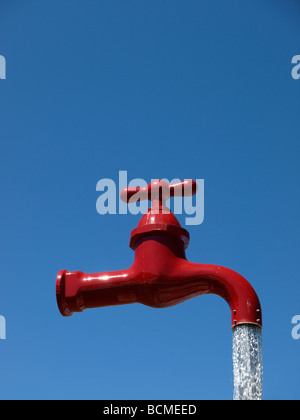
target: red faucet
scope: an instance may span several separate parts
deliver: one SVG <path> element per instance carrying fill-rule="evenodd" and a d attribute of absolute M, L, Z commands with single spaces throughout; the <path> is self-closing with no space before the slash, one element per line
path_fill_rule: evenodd
<path fill-rule="evenodd" d="M 175 196 L 193 196 L 197 190 L 197 184 L 191 180 L 169 185 L 163 181 L 155 181 L 143 188 L 126 188 L 121 191 L 121 199 L 126 202 L 133 202 L 141 200 L 151 200 L 151 207 L 141 219 L 136 229 L 131 232 L 130 246 L 135 252 L 134 262 L 130 268 L 124 270 L 87 274 L 80 271 L 71 272 L 64 270 L 58 272 L 56 284 L 56 293 L 59 310 L 63 316 L 70 316 L 74 312 L 80 312 L 87 308 L 91 308 L 133 303 L 140 303 L 156 308 L 162 308 L 175 305 L 197 296 L 210 293 L 223 297 L 228 303 L 231 310 L 232 326 L 248 323 L 262 327 L 261 306 L 256 293 L 248 281 L 235 271 L 216 265 L 191 263 L 186 258 L 185 251 L 189 243 L 189 234 L 180 224 L 177 219 L 165 205 L 166 200 Z"/>

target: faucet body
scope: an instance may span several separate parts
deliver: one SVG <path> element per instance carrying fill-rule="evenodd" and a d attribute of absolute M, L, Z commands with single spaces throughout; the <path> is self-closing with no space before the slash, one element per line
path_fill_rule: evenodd
<path fill-rule="evenodd" d="M 192 181 L 170 185 L 157 180 L 145 188 L 125 188 L 121 193 L 122 200 L 129 202 L 134 200 L 151 198 L 152 206 L 142 218 L 137 228 L 132 231 L 130 241 L 130 247 L 135 251 L 135 257 L 131 267 L 123 270 L 88 274 L 79 271 L 71 272 L 64 270 L 58 272 L 56 284 L 56 293 L 59 310 L 63 316 L 70 316 L 74 312 L 80 312 L 87 308 L 91 308 L 134 303 L 140 303 L 155 308 L 166 308 L 180 303 L 197 296 L 213 293 L 220 296 L 228 302 L 231 310 L 231 327 L 241 324 L 253 324 L 262 327 L 261 307 L 256 292 L 247 280 L 235 271 L 217 265 L 192 263 L 187 260 L 185 252 L 189 242 L 189 233 L 181 227 L 177 219 L 165 206 L 165 202 L 170 196 L 187 195 L 193 195 L 196 191 L 196 184 Z"/>

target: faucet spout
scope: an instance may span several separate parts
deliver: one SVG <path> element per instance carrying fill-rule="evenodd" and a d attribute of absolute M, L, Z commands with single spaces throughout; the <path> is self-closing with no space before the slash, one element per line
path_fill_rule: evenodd
<path fill-rule="evenodd" d="M 254 289 L 246 279 L 238 273 L 228 268 L 217 265 L 205 264 L 199 264 L 187 261 L 182 262 L 184 277 L 185 281 L 195 285 L 199 290 L 201 294 L 215 294 L 226 300 L 230 307 L 231 313 L 231 322 L 232 328 L 240 324 L 253 324 L 262 327 L 262 317 L 260 301 Z"/>

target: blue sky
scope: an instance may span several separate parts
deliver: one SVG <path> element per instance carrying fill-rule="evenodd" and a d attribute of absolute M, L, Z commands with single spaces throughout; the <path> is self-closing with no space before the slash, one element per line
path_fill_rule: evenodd
<path fill-rule="evenodd" d="M 0 341 L 0 399 L 232 399 L 232 377 L 230 312 L 225 302 L 217 296 L 203 296 L 170 309 L 156 310 L 138 304 L 89 310 L 63 319 L 56 306 L 55 279 L 59 269 L 93 272 L 123 269 L 132 265 L 133 253 L 128 245 L 130 232 L 141 218 L 130 214 L 101 216 L 96 212 L 97 180 L 108 178 L 118 181 L 119 170 L 127 170 L 129 178 L 205 179 L 205 218 L 202 225 L 188 227 L 191 239 L 186 258 L 194 262 L 219 264 L 236 270 L 250 281 L 259 295 L 263 309 L 264 377 L 264 398 L 269 399 L 300 399 L 300 340 L 292 340 L 292 316 L 300 314 L 299 253 L 300 122 L 300 81 L 291 77 L 292 57 L 300 53 L 299 3 L 295 0 L 213 1 L 151 0 L 17 1 L 0 3 L 0 53 L 7 61 L 7 80 L 0 80 L 1 278 L 0 283 L 0 314 L 6 318 L 7 338 Z M 177 216 L 183 226 L 185 215 Z"/>

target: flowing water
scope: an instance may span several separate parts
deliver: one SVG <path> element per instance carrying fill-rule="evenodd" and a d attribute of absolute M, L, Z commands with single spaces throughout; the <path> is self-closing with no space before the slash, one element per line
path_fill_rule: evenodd
<path fill-rule="evenodd" d="M 262 329 L 252 324 L 242 324 L 233 328 L 233 361 L 234 383 L 234 391 L 233 400 L 262 400 L 262 385 L 263 367 L 262 344 Z"/>

